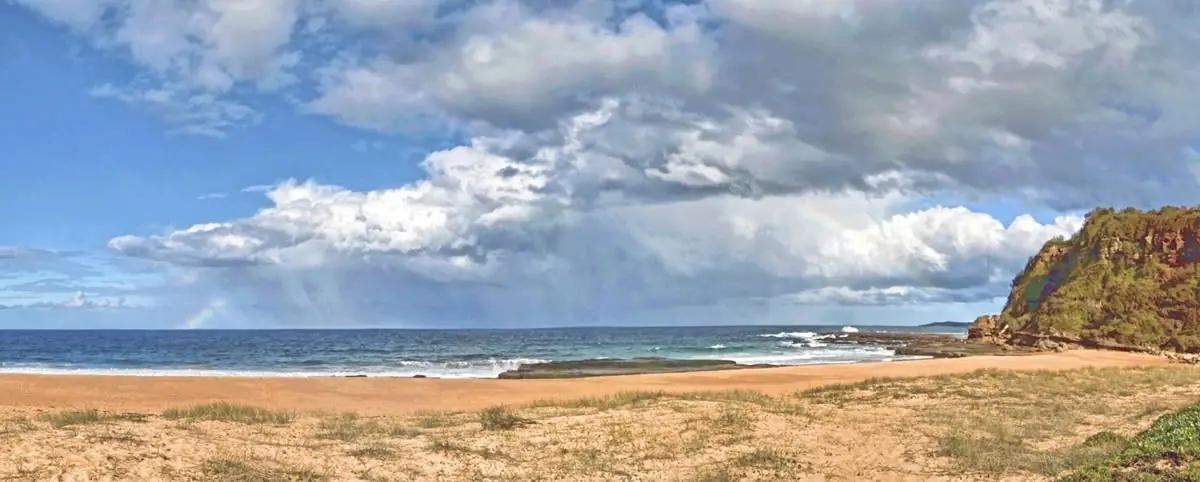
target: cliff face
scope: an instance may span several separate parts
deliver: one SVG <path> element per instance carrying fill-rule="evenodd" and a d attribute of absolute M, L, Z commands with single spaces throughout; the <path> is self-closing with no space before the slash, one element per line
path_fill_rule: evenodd
<path fill-rule="evenodd" d="M 1181 352 L 1200 352 L 1200 209 L 1166 208 L 1154 211 L 1097 209 L 1088 214 L 1083 228 L 1069 240 L 1055 239 L 1046 243 L 1012 282 L 1012 290 L 1001 314 L 981 317 L 970 327 L 968 337 L 973 341 L 1024 345 L 1044 343 L 1048 340 L 1082 345 L 1173 350 Z"/>

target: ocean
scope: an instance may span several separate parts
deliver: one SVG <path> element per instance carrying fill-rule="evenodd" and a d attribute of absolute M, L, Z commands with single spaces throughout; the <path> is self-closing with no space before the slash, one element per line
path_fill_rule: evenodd
<path fill-rule="evenodd" d="M 722 359 L 747 364 L 807 365 L 902 360 L 886 347 L 865 345 L 849 346 L 826 343 L 817 333 L 846 330 L 906 332 L 961 333 L 948 328 L 807 326 L 564 328 L 509 330 L 167 330 L 56 331 L 48 330 L 0 331 L 0 373 L 127 375 L 156 376 L 260 376 L 299 377 L 360 375 L 386 377 L 493 378 L 524 363 L 605 358 L 660 357 L 682 359 Z"/>

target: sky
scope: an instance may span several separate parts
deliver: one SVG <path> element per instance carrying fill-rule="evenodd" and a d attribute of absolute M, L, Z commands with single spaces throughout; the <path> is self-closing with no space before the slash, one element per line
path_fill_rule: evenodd
<path fill-rule="evenodd" d="M 0 0 L 0 324 L 0 328 L 494 328 L 607 325 L 798 324 L 907 324 L 970 319 L 1002 308 L 1012 277 L 1046 240 L 1075 232 L 1092 207 L 1200 205 L 1200 155 L 1193 147 L 1200 128 L 1199 25 L 1191 2 L 1123 0 Z"/>

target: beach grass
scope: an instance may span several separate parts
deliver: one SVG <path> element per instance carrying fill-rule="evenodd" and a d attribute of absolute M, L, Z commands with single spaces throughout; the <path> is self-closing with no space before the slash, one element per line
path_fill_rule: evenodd
<path fill-rule="evenodd" d="M 475 457 L 487 460 L 502 459 L 512 459 L 512 457 L 506 453 L 493 448 L 477 448 L 461 442 L 442 437 L 431 439 L 426 447 L 432 452 L 455 457 Z"/>
<path fill-rule="evenodd" d="M 85 409 L 81 410 L 69 410 L 38 415 L 38 420 L 48 423 L 52 428 L 59 429 L 74 426 L 94 424 L 117 421 L 129 421 L 133 422 L 144 421 L 146 415 L 138 414 L 128 414 L 108 413 L 93 409 Z"/>
<path fill-rule="evenodd" d="M 610 410 L 631 407 L 639 404 L 657 401 L 667 397 L 669 393 L 662 391 L 624 391 L 607 396 L 572 399 L 549 399 L 535 401 L 525 405 L 529 408 L 593 409 L 600 410 Z"/>
<path fill-rule="evenodd" d="M 239 405 L 213 404 L 165 411 L 157 417 L 84 410 L 46 414 L 10 413 L 0 431 L 22 431 L 5 439 L 14 449 L 0 448 L 0 456 L 42 450 L 43 445 L 60 446 L 63 454 L 104 450 L 114 461 L 79 478 L 138 477 L 120 466 L 136 467 L 150 453 L 173 444 L 159 470 L 173 471 L 167 479 L 236 480 L 621 480 L 633 478 L 691 481 L 753 480 L 933 478 L 947 474 L 964 474 L 964 478 L 1092 482 L 1135 473 L 1141 479 L 1189 480 L 1192 459 L 1200 456 L 1200 408 L 1179 410 L 1200 399 L 1200 367 L 1178 366 L 1094 370 L 1005 372 L 989 370 L 937 377 L 878 379 L 775 396 L 744 390 L 688 392 L 639 391 L 575 400 L 545 400 L 522 405 L 494 406 L 474 412 L 420 412 L 402 416 L 364 416 L 353 413 L 292 413 Z M 27 458 L 7 469 L 0 465 L 0 478 L 21 473 L 46 475 L 56 470 L 40 456 Z M 56 438 L 39 426 L 71 427 L 76 436 Z M 211 425 L 204 421 L 235 422 Z"/>
<path fill-rule="evenodd" d="M 137 445 L 144 444 L 144 440 L 128 432 L 121 432 L 116 432 L 107 433 L 95 435 L 89 438 L 90 441 L 96 443 L 111 443 Z"/>
<path fill-rule="evenodd" d="M 412 423 L 417 427 L 424 429 L 435 429 L 456 426 L 466 422 L 458 419 L 458 413 L 439 411 L 422 410 L 413 414 L 412 419 Z"/>
<path fill-rule="evenodd" d="M 22 416 L 13 417 L 0 421 L 0 436 L 19 434 L 36 430 L 38 428 L 33 421 L 26 417 Z"/>
<path fill-rule="evenodd" d="M 386 444 L 376 442 L 369 444 L 347 451 L 348 455 L 358 458 L 364 458 L 384 460 L 388 460 L 396 458 L 398 454 L 394 448 Z"/>
<path fill-rule="evenodd" d="M 724 402 L 741 402 L 764 406 L 780 406 L 780 399 L 769 396 L 759 391 L 739 389 L 723 390 L 680 392 L 654 391 L 625 391 L 606 396 L 574 399 L 548 399 L 535 401 L 525 405 L 528 408 L 592 409 L 601 411 L 623 409 L 669 400 Z"/>
<path fill-rule="evenodd" d="M 422 431 L 408 425 L 380 418 L 366 418 L 354 413 L 344 413 L 335 415 L 322 414 L 314 437 L 319 439 L 346 442 L 352 442 L 368 438 L 413 438 L 421 435 Z"/>
<path fill-rule="evenodd" d="M 317 438 L 349 442 L 358 440 L 365 437 L 383 432 L 384 428 L 377 422 L 373 420 L 364 420 L 356 414 L 352 413 L 343 414 L 322 419 L 318 426 Z"/>
<path fill-rule="evenodd" d="M 817 388 L 797 394 L 797 399 L 847 410 L 868 405 L 897 403 L 909 406 L 936 444 L 934 454 L 950 459 L 959 470 L 995 476 L 1021 474 L 1052 476 L 1103 460 L 1122 448 L 1122 435 L 1096 425 L 1103 422 L 1116 426 L 1135 426 L 1171 407 L 1177 407 L 1191 399 L 1200 378 L 1200 370 L 1195 367 L 1170 366 L 1162 367 L 1087 369 L 1064 371 L 1013 371 L 983 370 L 966 374 L 909 379 L 873 379 L 858 383 Z"/>
<path fill-rule="evenodd" d="M 509 407 L 499 406 L 494 406 L 486 409 L 479 413 L 479 418 L 482 429 L 494 431 L 501 430 L 510 430 L 521 426 L 535 423 L 532 420 L 518 416 Z"/>
<path fill-rule="evenodd" d="M 276 482 L 281 481 L 312 482 L 323 482 L 331 479 L 328 475 L 311 467 L 290 464 L 277 460 L 271 460 L 250 456 L 220 456 L 205 460 L 200 467 L 200 472 L 208 479 L 235 482 Z"/>
<path fill-rule="evenodd" d="M 213 421 L 232 422 L 246 424 L 286 424 L 292 421 L 297 415 L 287 411 L 270 410 L 251 406 L 234 404 L 223 402 L 217 402 L 184 408 L 168 409 L 162 413 L 163 418 L 174 420 Z"/>

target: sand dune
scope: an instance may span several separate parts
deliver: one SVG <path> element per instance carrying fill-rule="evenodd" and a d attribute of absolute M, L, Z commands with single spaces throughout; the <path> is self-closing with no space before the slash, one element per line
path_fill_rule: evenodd
<path fill-rule="evenodd" d="M 0 480 L 237 480 L 458 481 L 497 480 L 560 481 L 948 481 L 1046 481 L 1120 452 L 1125 442 L 1162 415 L 1194 402 L 1200 391 L 1200 366 L 1164 364 L 1160 358 L 1116 353 L 1076 352 L 1046 355 L 569 380 L 262 379 L 0 376 L 0 445 Z M 621 391 L 658 389 L 688 393 L 633 392 L 618 397 L 575 399 Z M 197 403 L 218 399 L 293 410 L 273 411 L 251 406 Z M 506 402 L 513 407 L 450 413 Z M 894 377 L 861 384 L 830 386 L 872 377 Z M 750 391 L 720 391 L 731 388 L 753 389 L 778 395 L 768 396 Z M 555 398 L 564 400 L 525 405 L 518 403 Z M 1064 371 L 1087 366 L 1120 368 Z"/>
<path fill-rule="evenodd" d="M 914 377 L 968 372 L 988 368 L 1008 370 L 1068 369 L 1166 364 L 1163 358 L 1146 355 L 1093 351 L 1071 352 L 1025 356 L 983 357 L 846 365 L 811 366 L 713 372 L 628 376 L 562 380 L 467 380 L 335 378 L 242 378 L 10 375 L 0 375 L 0 407 L 46 409 L 91 408 L 114 411 L 157 412 L 168 408 L 217 401 L 226 401 L 277 409 L 300 410 L 346 410 L 368 415 L 401 415 L 420 410 L 472 410 L 500 404 L 518 404 L 545 399 L 565 399 L 591 397 L 625 391 L 653 390 L 678 391 L 746 389 L 772 394 L 782 394 L 823 385 L 857 382 L 875 377 Z"/>

